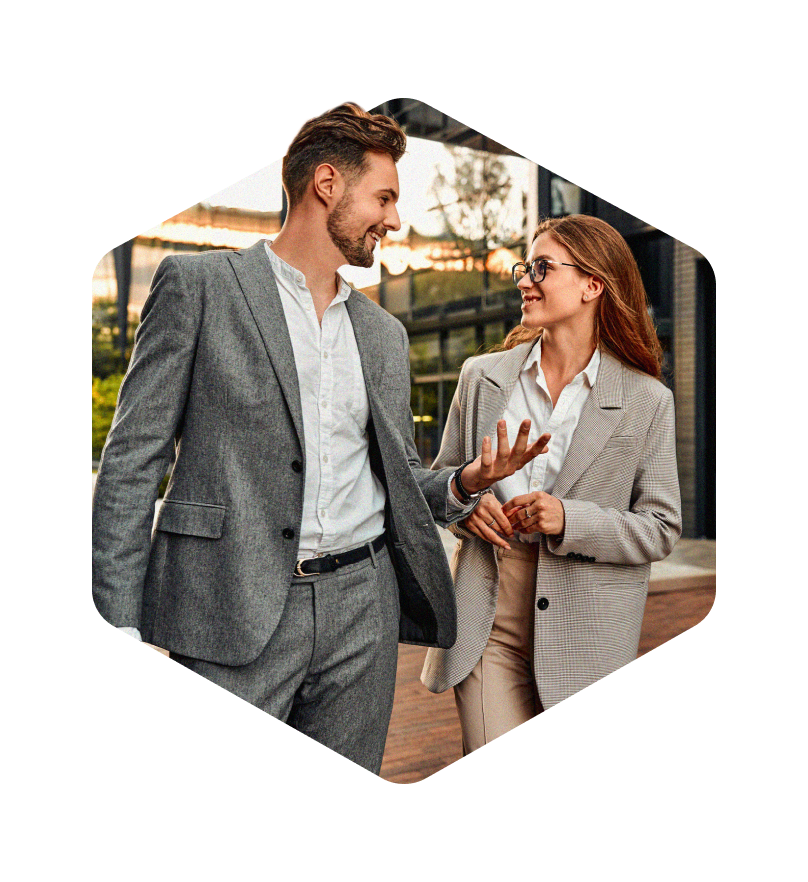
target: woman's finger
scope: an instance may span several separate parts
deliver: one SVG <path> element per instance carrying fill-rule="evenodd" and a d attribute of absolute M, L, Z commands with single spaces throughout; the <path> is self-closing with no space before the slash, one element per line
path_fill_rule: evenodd
<path fill-rule="evenodd" d="M 485 507 L 482 506 L 482 501 L 478 506 L 478 510 L 485 523 L 489 528 L 497 530 L 510 536 L 513 532 L 511 524 L 508 518 L 497 501 L 495 500 L 486 503 Z"/>
<path fill-rule="evenodd" d="M 492 544 L 496 545 L 505 549 L 510 549 L 511 547 L 508 542 L 494 531 L 494 529 L 483 524 L 480 528 L 480 533 L 481 537 Z"/>
<path fill-rule="evenodd" d="M 510 548 L 506 540 L 499 536 L 495 530 L 498 522 L 493 512 L 482 512 L 478 506 L 465 522 L 472 531 L 481 538 L 490 543 L 508 549 Z M 495 523 L 491 526 L 492 519 Z M 512 536 L 512 529 L 510 533 Z"/>
<path fill-rule="evenodd" d="M 518 460 L 522 457 L 526 449 L 531 423 L 530 419 L 524 419 L 521 424 L 515 442 L 514 446 L 510 453 L 511 458 Z"/>
<path fill-rule="evenodd" d="M 522 509 L 522 506 L 517 506 L 507 509 L 507 510 L 503 508 L 503 512 L 509 521 L 512 525 L 517 522 L 519 522 L 519 513 Z"/>
<path fill-rule="evenodd" d="M 518 507 L 520 508 L 528 506 L 537 499 L 537 492 L 532 492 L 530 493 L 524 494 L 514 497 L 506 503 L 506 506 L 511 507 Z"/>
<path fill-rule="evenodd" d="M 468 517 L 463 523 L 464 527 L 474 534 L 483 538 L 479 530 L 479 528 L 473 516 Z"/>
<path fill-rule="evenodd" d="M 539 439 L 531 444 L 524 452 L 523 457 L 525 464 L 537 456 L 549 451 L 548 443 L 551 437 L 548 433 L 544 433 Z"/>
<path fill-rule="evenodd" d="M 507 425 L 506 421 L 503 419 L 498 421 L 497 428 L 497 450 L 496 457 L 498 461 L 506 461 L 510 453 L 510 449 L 508 440 Z"/>
<path fill-rule="evenodd" d="M 484 469 L 490 469 L 492 462 L 491 439 L 489 436 L 484 436 L 481 447 L 481 464 Z"/>

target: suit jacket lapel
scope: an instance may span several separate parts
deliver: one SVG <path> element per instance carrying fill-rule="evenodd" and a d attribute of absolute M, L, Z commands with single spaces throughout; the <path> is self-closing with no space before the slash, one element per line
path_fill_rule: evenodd
<path fill-rule="evenodd" d="M 363 295 L 353 290 L 346 301 L 346 306 L 356 341 L 368 396 L 374 399 L 382 380 L 382 372 L 384 345 L 383 335 L 373 309 Z"/>
<path fill-rule="evenodd" d="M 304 448 L 303 420 L 297 371 L 290 336 L 273 271 L 262 240 L 250 248 L 232 253 L 229 258 L 255 321 L 290 411 L 293 423 L 302 447 Z"/>
<path fill-rule="evenodd" d="M 561 499 L 597 457 L 615 430 L 623 415 L 623 367 L 622 362 L 601 350 L 601 360 L 595 384 L 585 404 L 561 469 L 555 483 L 552 495 Z"/>
<path fill-rule="evenodd" d="M 493 453 L 497 451 L 496 424 L 502 417 L 523 365 L 532 349 L 533 343 L 525 343 L 505 351 L 488 371 L 480 377 L 477 399 L 478 403 L 478 416 L 476 425 L 474 455 L 480 454 L 483 437 L 487 436 L 491 437 Z M 514 438 L 508 439 L 513 444 Z"/>

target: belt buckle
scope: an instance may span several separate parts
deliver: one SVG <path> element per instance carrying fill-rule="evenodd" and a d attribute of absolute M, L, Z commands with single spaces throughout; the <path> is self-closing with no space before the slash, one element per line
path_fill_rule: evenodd
<path fill-rule="evenodd" d="M 308 574 L 302 571 L 301 564 L 307 559 L 298 559 L 294 571 L 294 575 L 298 577 L 304 577 Z"/>

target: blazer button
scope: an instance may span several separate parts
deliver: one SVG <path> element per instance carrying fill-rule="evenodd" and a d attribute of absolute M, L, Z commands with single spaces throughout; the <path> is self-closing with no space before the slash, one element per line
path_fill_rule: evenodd
<path fill-rule="evenodd" d="M 566 556 L 569 558 L 575 558 L 576 554 L 573 552 L 568 552 Z"/>
<path fill-rule="evenodd" d="M 547 609 L 549 606 L 549 600 L 545 597 L 543 597 L 538 600 L 537 604 L 537 608 L 542 611 Z"/>
<path fill-rule="evenodd" d="M 285 528 L 282 534 L 284 538 L 290 540 L 295 537 L 295 533 L 293 529 L 289 528 Z"/>
<path fill-rule="evenodd" d="M 302 462 L 298 460 L 294 460 L 291 465 L 292 469 L 297 473 L 302 472 L 303 468 Z"/>

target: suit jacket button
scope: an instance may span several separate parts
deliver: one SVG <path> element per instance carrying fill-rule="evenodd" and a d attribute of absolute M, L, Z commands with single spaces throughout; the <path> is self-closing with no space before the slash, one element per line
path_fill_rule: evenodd
<path fill-rule="evenodd" d="M 547 598 L 543 597 L 538 600 L 537 604 L 537 608 L 542 611 L 547 609 L 549 606 L 549 602 Z"/>
<path fill-rule="evenodd" d="M 284 538 L 290 540 L 295 537 L 295 531 L 290 528 L 285 528 L 282 534 Z"/>
<path fill-rule="evenodd" d="M 302 462 L 298 460 L 294 460 L 291 465 L 292 469 L 297 473 L 302 472 L 303 468 Z"/>
<path fill-rule="evenodd" d="M 568 552 L 566 556 L 569 558 L 575 558 L 576 554 L 573 552 Z"/>

